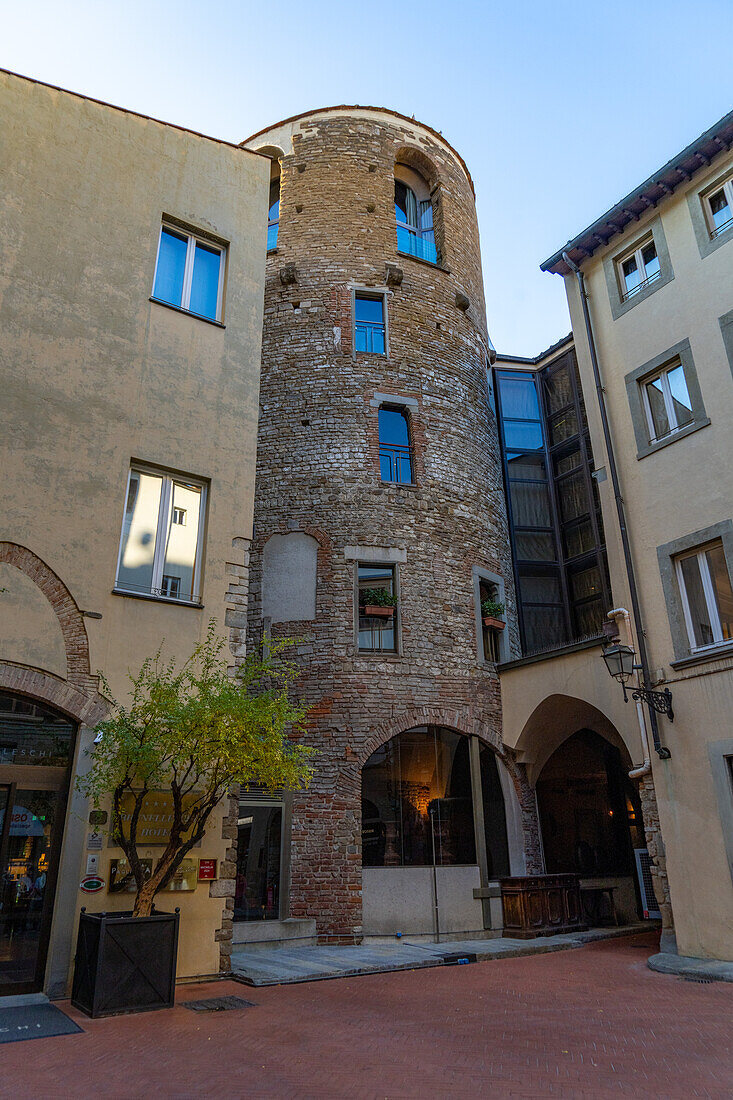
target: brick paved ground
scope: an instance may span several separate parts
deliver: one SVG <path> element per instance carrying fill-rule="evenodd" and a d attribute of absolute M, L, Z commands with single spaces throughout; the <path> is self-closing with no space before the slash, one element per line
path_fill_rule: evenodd
<path fill-rule="evenodd" d="M 232 993 L 256 1002 L 254 1009 L 203 1016 L 178 1006 L 170 1011 L 95 1021 L 74 1014 L 86 1033 L 3 1046 L 0 1061 L 0 1096 L 21 1100 L 51 1097 L 310 1097 L 571 1097 L 720 1098 L 733 1096 L 732 1020 L 733 987 L 721 984 L 699 985 L 649 971 L 645 961 L 655 946 L 653 936 L 645 935 L 549 955 L 253 990 L 231 981 L 184 987 L 179 1000 Z"/>

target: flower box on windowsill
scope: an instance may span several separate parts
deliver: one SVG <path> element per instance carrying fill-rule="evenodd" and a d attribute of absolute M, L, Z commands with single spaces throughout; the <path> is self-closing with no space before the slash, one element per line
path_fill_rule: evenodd
<path fill-rule="evenodd" d="M 483 625 L 498 630 L 503 630 L 506 624 L 501 620 L 491 616 L 483 616 Z"/>
<path fill-rule="evenodd" d="M 363 609 L 364 616 L 374 617 L 393 618 L 395 609 L 394 606 L 365 605 Z"/>

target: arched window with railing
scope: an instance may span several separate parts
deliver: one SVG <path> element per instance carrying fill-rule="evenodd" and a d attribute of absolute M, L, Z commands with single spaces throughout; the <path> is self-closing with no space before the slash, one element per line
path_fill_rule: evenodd
<path fill-rule="evenodd" d="M 413 483 L 413 471 L 408 414 L 404 407 L 383 405 L 378 410 L 380 470 L 382 482 Z"/>
<path fill-rule="evenodd" d="M 395 168 L 395 213 L 398 251 L 432 263 L 437 263 L 438 259 L 435 238 L 432 201 L 429 186 L 419 173 L 405 165 L 397 164 Z"/>

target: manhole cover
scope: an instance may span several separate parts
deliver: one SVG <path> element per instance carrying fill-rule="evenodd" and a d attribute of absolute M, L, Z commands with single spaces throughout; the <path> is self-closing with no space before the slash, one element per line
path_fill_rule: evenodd
<path fill-rule="evenodd" d="M 183 1007 L 198 1012 L 218 1012 L 255 1007 L 254 1003 L 235 995 L 231 995 L 206 999 L 184 1002 Z"/>

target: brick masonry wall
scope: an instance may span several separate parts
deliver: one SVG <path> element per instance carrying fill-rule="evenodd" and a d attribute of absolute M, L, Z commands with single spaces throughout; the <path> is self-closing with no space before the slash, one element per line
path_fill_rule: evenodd
<path fill-rule="evenodd" d="M 319 751 L 311 789 L 295 797 L 292 826 L 290 916 L 316 918 L 320 934 L 351 937 L 361 932 L 361 764 L 377 746 L 404 729 L 430 721 L 480 736 L 502 754 L 499 685 L 494 669 L 479 663 L 476 652 L 472 565 L 482 566 L 504 576 L 510 620 L 514 598 L 495 421 L 487 403 L 488 346 L 474 196 L 466 176 L 453 152 L 426 131 L 408 127 L 387 114 L 370 120 L 344 114 L 302 120 L 282 164 L 278 249 L 268 257 L 254 538 L 250 558 L 249 642 L 258 645 L 262 636 L 262 547 L 271 534 L 304 530 L 319 541 L 316 620 L 276 624 L 272 632 L 297 637 L 301 697 L 312 706 L 307 737 Z M 348 545 L 404 549 L 407 562 L 399 567 L 401 655 L 364 654 L 356 647 L 354 602 L 355 562 L 344 557 Z M 441 267 L 397 254 L 394 208 L 394 161 L 413 163 L 431 182 Z M 375 392 L 411 398 L 418 403 L 411 413 L 415 484 L 402 486 L 380 481 Z M 386 288 L 390 355 L 352 354 L 351 285 Z M 529 869 L 541 869 L 534 801 L 521 766 L 507 760 L 522 804 Z M 470 299 L 467 311 L 456 306 L 457 292 Z"/>

